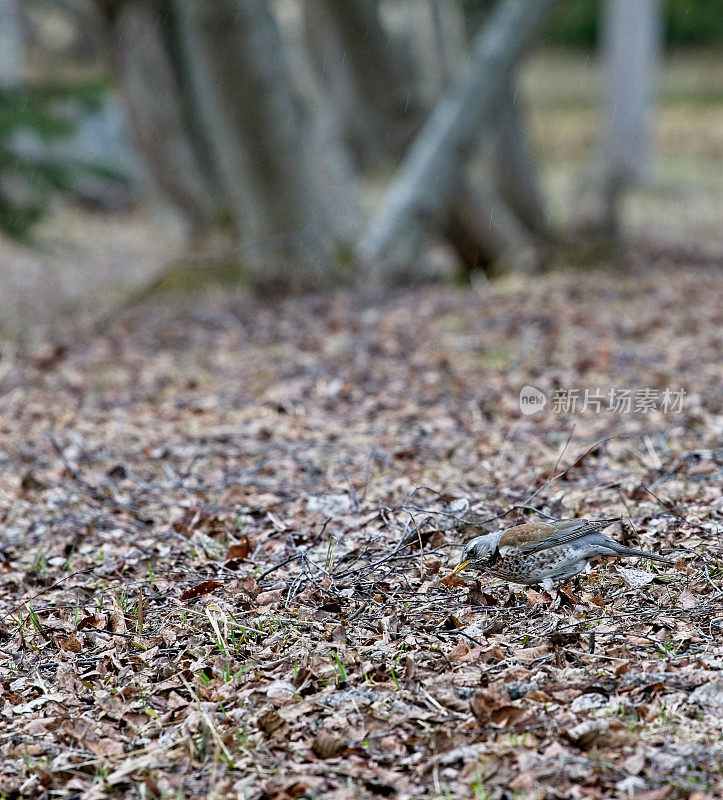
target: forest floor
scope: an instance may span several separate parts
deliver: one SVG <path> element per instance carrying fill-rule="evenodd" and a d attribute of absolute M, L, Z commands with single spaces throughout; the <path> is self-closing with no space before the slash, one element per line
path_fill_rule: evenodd
<path fill-rule="evenodd" d="M 638 257 L 625 270 L 555 273 L 525 284 L 512 279 L 465 289 L 436 286 L 394 293 L 377 303 L 343 292 L 271 303 L 213 293 L 182 305 L 146 304 L 123 315 L 104 333 L 33 346 L 5 346 L 0 364 L 0 677 L 0 797 L 239 797 L 274 800 L 301 797 L 645 798 L 702 800 L 723 795 L 723 540 L 721 536 L 721 275 L 717 270 Z M 669 555 L 675 565 L 604 561 L 558 590 L 520 589 L 480 575 L 447 577 L 469 537 L 537 515 L 624 518 L 608 532 L 624 543 Z M 545 409 L 522 415 L 519 392 L 533 386 L 546 396 Z"/>

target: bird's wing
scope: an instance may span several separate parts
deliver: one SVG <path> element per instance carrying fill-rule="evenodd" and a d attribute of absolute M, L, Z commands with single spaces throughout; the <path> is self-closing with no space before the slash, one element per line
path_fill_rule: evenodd
<path fill-rule="evenodd" d="M 499 546 L 513 546 L 527 554 L 535 553 L 550 548 L 559 546 L 599 531 L 603 529 L 620 518 L 590 521 L 586 519 L 561 520 L 556 522 L 523 524 L 507 530 L 500 539 Z"/>

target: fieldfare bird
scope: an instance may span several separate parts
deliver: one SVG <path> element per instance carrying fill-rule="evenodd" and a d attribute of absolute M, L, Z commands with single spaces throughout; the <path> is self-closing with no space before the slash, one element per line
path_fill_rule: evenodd
<path fill-rule="evenodd" d="M 468 567 L 483 571 L 514 583 L 529 585 L 541 583 L 546 590 L 551 589 L 554 583 L 571 577 L 584 570 L 588 562 L 603 556 L 638 556 L 669 564 L 673 562 L 656 554 L 623 546 L 599 532 L 620 519 L 612 518 L 594 521 L 579 519 L 525 523 L 503 531 L 476 537 L 467 543 L 453 575 Z"/>

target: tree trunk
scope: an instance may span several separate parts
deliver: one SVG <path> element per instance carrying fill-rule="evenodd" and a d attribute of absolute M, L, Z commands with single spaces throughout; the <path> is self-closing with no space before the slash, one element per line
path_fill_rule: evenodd
<path fill-rule="evenodd" d="M 390 157 L 390 149 L 386 131 L 379 123 L 379 116 L 360 92 L 345 48 L 324 0 L 305 0 L 303 8 L 303 36 L 305 48 L 321 87 L 330 100 L 336 133 L 353 157 L 356 164 L 368 168 L 374 168 Z"/>
<path fill-rule="evenodd" d="M 414 273 L 414 267 L 429 231 L 451 207 L 458 177 L 468 157 L 478 145 L 482 126 L 490 128 L 504 104 L 504 92 L 514 68 L 555 5 L 555 0 L 505 0 L 494 12 L 476 38 L 468 67 L 442 98 L 413 144 L 358 248 L 362 260 L 381 269 L 390 277 L 397 278 Z"/>
<path fill-rule="evenodd" d="M 507 96 L 504 105 L 504 111 L 500 114 L 496 135 L 488 157 L 495 186 L 501 197 L 533 233 L 544 240 L 549 237 L 544 199 L 540 191 L 537 165 L 531 151 L 518 96 L 518 90 L 510 84 L 506 89 Z M 472 39 L 478 33 L 492 9 L 495 0 L 463 0 L 462 7 L 468 38 Z"/>
<path fill-rule="evenodd" d="M 261 0 L 217 0 L 212 5 L 202 0 L 173 0 L 182 26 L 186 65 L 215 161 L 219 166 L 234 228 L 246 247 L 247 255 L 262 284 L 306 287 L 329 279 L 342 237 L 338 218 L 328 206 L 317 180 L 319 164 L 314 162 L 313 139 L 294 93 L 284 54 L 284 46 L 276 23 L 266 3 Z"/>
<path fill-rule="evenodd" d="M 602 21 L 602 48 L 604 83 L 604 137 L 602 157 L 603 227 L 606 233 L 613 238 L 618 238 L 617 199 L 625 187 L 646 178 L 650 164 L 650 134 L 655 78 L 660 51 L 661 33 L 661 8 L 659 0 L 607 0 L 604 6 Z"/>
<path fill-rule="evenodd" d="M 442 0 L 428 0 L 430 19 L 433 37 L 439 83 L 439 93 L 443 92 L 450 83 L 455 70 L 455 64 L 450 52 L 449 43 L 446 35 L 444 11 L 450 10 L 450 6 L 443 6 Z"/>
<path fill-rule="evenodd" d="M 361 154 L 360 162 L 374 167 L 383 156 L 400 159 L 423 123 L 424 111 L 411 80 L 411 72 L 396 53 L 373 7 L 368 0 L 353 0 L 366 22 L 365 26 L 344 24 L 344 15 L 339 13 L 339 0 L 314 0 L 306 5 L 307 39 L 316 55 L 317 70 L 330 88 L 337 116 L 349 119 L 356 135 L 351 137 Z M 534 242 L 524 226 L 514 221 L 513 216 L 492 185 L 476 189 L 466 185 L 460 172 L 461 187 L 456 203 L 443 225 L 442 234 L 455 251 L 466 272 L 502 261 L 526 271 L 530 268 Z M 511 179 L 508 194 L 516 199 L 522 182 L 529 196 L 520 206 L 527 211 L 539 195 L 535 187 L 535 174 L 526 150 L 521 129 L 509 133 L 511 144 L 499 145 L 506 158 L 505 167 L 511 175 L 526 179 L 517 183 Z M 431 20 L 433 27 L 436 19 L 437 44 L 441 58 L 448 49 L 443 22 L 439 16 Z M 394 99 L 405 108 L 387 119 L 388 108 Z M 377 66 L 379 53 L 387 54 L 387 68 L 380 73 Z M 519 154 L 524 161 L 517 166 L 509 163 L 512 153 Z M 541 211 L 536 220 L 538 230 L 544 229 L 544 215 Z M 437 0 L 430 0 L 433 9 L 441 13 Z M 526 258 L 518 263 L 517 256 L 523 252 Z M 456 207 L 468 203 L 468 208 Z"/>
<path fill-rule="evenodd" d="M 8 89 L 17 88 L 22 80 L 22 71 L 25 54 L 25 46 L 23 29 L 20 14 L 20 7 L 17 0 L 0 0 L 0 89 Z"/>
<path fill-rule="evenodd" d="M 376 149 L 382 158 L 397 158 L 414 136 L 419 125 L 421 108 L 410 86 L 410 76 L 403 61 L 388 39 L 378 16 L 377 4 L 368 0 L 319 0 L 325 14 L 336 30 L 342 46 L 344 67 L 348 63 L 349 73 L 355 87 L 354 93 L 372 130 Z"/>
<path fill-rule="evenodd" d="M 473 271 L 482 269 L 488 273 L 512 268 L 524 274 L 532 274 L 539 271 L 541 266 L 541 255 L 536 243 L 530 235 L 528 230 L 494 190 L 468 180 L 462 180 L 459 185 L 456 200 L 443 226 L 443 233 L 448 242 L 453 245 L 462 263 L 464 273 L 467 278 Z"/>
<path fill-rule="evenodd" d="M 517 98 L 517 93 L 508 86 L 503 109 L 500 115 L 495 143 L 492 151 L 491 162 L 494 178 L 494 184 L 501 197 L 533 233 L 545 240 L 549 235 L 544 200 L 540 192 L 537 166 L 531 152 Z"/>
<path fill-rule="evenodd" d="M 482 148 L 492 179 L 472 177 L 460 183 L 459 194 L 443 229 L 444 236 L 460 257 L 464 272 L 468 274 L 475 270 L 494 272 L 500 267 L 530 273 L 541 269 L 543 257 L 533 235 L 546 240 L 548 236 L 544 203 L 538 187 L 537 170 L 530 152 L 516 92 L 508 88 L 492 147 Z M 450 35 L 449 15 L 458 11 L 465 31 L 474 24 L 470 39 L 478 32 L 489 9 L 482 0 L 475 0 L 475 8 L 445 4 L 443 0 L 428 0 L 440 78 L 440 93 L 447 88 L 459 65 L 450 55 L 455 52 Z"/>
<path fill-rule="evenodd" d="M 107 19 L 114 60 L 124 95 L 126 108 L 136 141 L 154 181 L 163 195 L 173 203 L 196 230 L 206 229 L 219 212 L 214 182 L 199 155 L 203 151 L 189 134 L 188 117 L 185 108 L 187 101 L 164 42 L 164 32 L 159 22 L 159 6 L 152 3 L 125 3 L 113 8 Z"/>

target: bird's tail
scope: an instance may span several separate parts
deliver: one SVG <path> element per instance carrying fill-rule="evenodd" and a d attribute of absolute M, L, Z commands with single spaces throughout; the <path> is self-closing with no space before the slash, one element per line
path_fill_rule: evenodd
<path fill-rule="evenodd" d="M 623 556 L 632 556 L 648 558 L 662 563 L 673 564 L 673 560 L 658 555 L 654 553 L 624 546 L 616 542 L 601 534 L 606 541 L 606 545 L 612 544 L 616 555 Z M 621 517 L 597 520 L 590 523 L 591 525 L 595 525 L 598 532 L 613 523 L 621 520 Z"/>
<path fill-rule="evenodd" d="M 672 560 L 658 555 L 654 553 L 627 547 L 615 543 L 614 548 L 616 555 L 625 556 L 634 556 L 648 558 L 662 563 L 671 564 L 675 563 Z"/>

